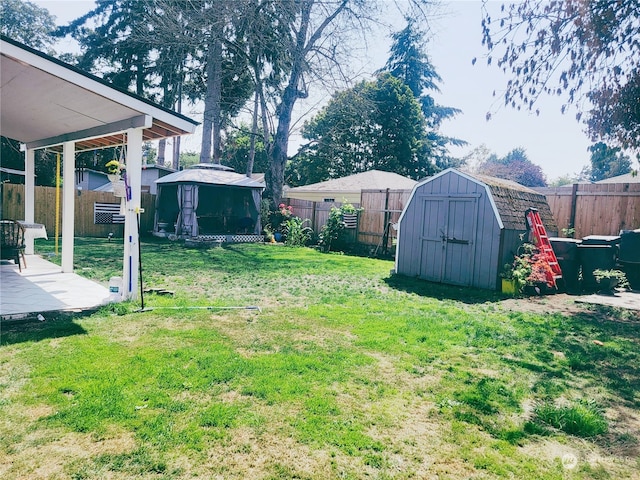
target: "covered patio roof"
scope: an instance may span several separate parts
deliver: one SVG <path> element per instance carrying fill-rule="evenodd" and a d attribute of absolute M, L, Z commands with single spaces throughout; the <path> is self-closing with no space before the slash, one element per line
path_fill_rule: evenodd
<path fill-rule="evenodd" d="M 152 140 L 192 133 L 198 123 L 186 117 L 159 106 L 143 98 L 126 91 L 118 89 L 103 80 L 45 54 L 14 41 L 5 36 L 0 36 L 0 134 L 26 144 L 27 148 L 34 149 L 46 147 L 62 150 L 61 143 L 75 141 L 77 151 L 123 145 L 123 132 L 131 128 L 143 128 L 143 141 Z"/>

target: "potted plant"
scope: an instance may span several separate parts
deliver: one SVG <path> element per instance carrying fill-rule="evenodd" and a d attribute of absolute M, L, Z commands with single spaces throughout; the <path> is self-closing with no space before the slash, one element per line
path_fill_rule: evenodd
<path fill-rule="evenodd" d="M 541 254 L 537 253 L 530 258 L 531 266 L 531 272 L 526 280 L 526 290 L 531 294 L 541 295 L 552 291 L 555 287 L 554 274 L 546 258 L 544 258 Z"/>
<path fill-rule="evenodd" d="M 126 197 L 126 186 L 124 181 L 122 178 L 122 172 L 126 169 L 126 165 L 122 162 L 116 159 L 114 159 L 106 163 L 107 168 L 109 173 L 107 174 L 108 178 L 112 185 L 114 194 L 116 197 L 120 197 L 122 198 Z"/>
<path fill-rule="evenodd" d="M 613 295 L 616 287 L 624 288 L 628 288 L 629 284 L 626 277 L 625 273 L 619 270 L 613 269 L 603 270 L 605 269 L 596 269 L 593 273 L 596 282 L 598 286 L 598 293 L 602 294 Z"/>
<path fill-rule="evenodd" d="M 515 294 L 518 290 L 514 276 L 514 265 L 509 263 L 504 265 L 503 270 L 500 274 L 501 278 L 501 289 L 502 293 L 509 294 Z"/>
<path fill-rule="evenodd" d="M 278 209 L 270 214 L 270 224 L 273 230 L 273 234 L 276 241 L 279 242 L 283 240 L 284 236 L 283 227 L 286 221 L 292 217 L 293 213 L 293 206 L 288 206 L 283 203 L 278 205 Z"/>
<path fill-rule="evenodd" d="M 263 230 L 264 234 L 264 239 L 266 243 L 274 243 L 275 239 L 272 231 L 270 227 L 269 226 L 265 226 Z"/>
<path fill-rule="evenodd" d="M 537 248 L 533 244 L 525 243 L 518 250 L 518 254 L 514 256 L 514 261 L 510 264 L 506 264 L 501 275 L 504 279 L 513 281 L 515 291 L 522 292 L 533 295 L 540 295 L 552 291 L 555 287 L 555 282 L 553 272 L 546 258 L 540 254 Z"/>

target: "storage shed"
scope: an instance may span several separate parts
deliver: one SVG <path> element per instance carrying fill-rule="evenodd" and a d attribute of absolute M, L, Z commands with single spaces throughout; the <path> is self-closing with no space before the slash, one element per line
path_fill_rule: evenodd
<path fill-rule="evenodd" d="M 500 284 L 499 275 L 505 263 L 510 263 L 520 244 L 527 241 L 525 211 L 530 208 L 537 208 L 550 237 L 557 234 L 557 228 L 544 195 L 511 181 L 448 169 L 417 184 L 413 190 L 410 198 L 400 217 L 395 265 L 395 273 L 441 283 L 489 289 L 497 289 Z"/>

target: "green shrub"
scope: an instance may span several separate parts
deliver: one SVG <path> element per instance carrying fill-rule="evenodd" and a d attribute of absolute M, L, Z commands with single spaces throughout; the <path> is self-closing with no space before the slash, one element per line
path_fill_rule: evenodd
<path fill-rule="evenodd" d="M 345 238 L 345 224 L 343 218 L 344 214 L 350 214 L 357 213 L 359 210 L 349 203 L 345 203 L 340 208 L 336 207 L 331 208 L 327 222 L 322 228 L 319 237 L 319 243 L 323 251 L 327 252 L 331 250 L 344 250 L 346 246 Z"/>

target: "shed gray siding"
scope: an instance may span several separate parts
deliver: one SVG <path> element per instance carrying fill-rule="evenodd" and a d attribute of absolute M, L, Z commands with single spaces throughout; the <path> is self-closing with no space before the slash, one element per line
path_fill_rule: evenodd
<path fill-rule="evenodd" d="M 492 289 L 497 287 L 501 235 L 498 221 L 486 186 L 451 170 L 417 186 L 404 212 L 400 224 L 396 264 L 396 273 L 428 280 Z M 446 231 L 447 242 L 438 240 Z M 459 237 L 466 234 L 472 235 L 469 239 Z"/>

